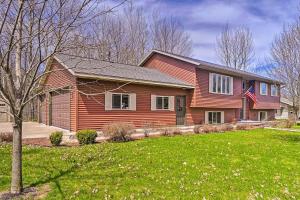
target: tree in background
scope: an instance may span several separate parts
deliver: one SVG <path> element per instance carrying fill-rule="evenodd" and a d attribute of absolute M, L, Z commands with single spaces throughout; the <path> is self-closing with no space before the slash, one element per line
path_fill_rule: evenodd
<path fill-rule="evenodd" d="M 75 48 L 69 53 L 86 57 L 123 63 L 128 64 L 138 64 L 141 60 L 150 50 L 155 49 L 188 56 L 191 54 L 192 46 L 192 41 L 182 25 L 179 21 L 172 17 L 167 17 L 157 14 L 157 12 L 152 12 L 150 16 L 146 15 L 144 8 L 135 6 L 132 2 L 127 3 L 122 12 L 115 13 L 98 18 L 87 23 L 83 26 L 80 32 L 78 32 L 74 42 Z"/>
<path fill-rule="evenodd" d="M 249 29 L 244 27 L 239 27 L 235 29 L 231 29 L 227 24 L 220 36 L 216 38 L 217 44 L 216 52 L 222 64 L 232 68 L 237 69 L 246 70 L 253 61 L 254 53 L 254 44 L 253 40 L 252 35 Z"/>
<path fill-rule="evenodd" d="M 270 71 L 272 76 L 276 77 L 279 80 L 284 81 L 285 85 L 284 91 L 288 98 L 293 102 L 293 106 L 294 112 L 299 117 L 300 95 L 300 22 L 299 20 L 292 24 L 287 26 L 283 30 L 274 40 L 271 47 L 272 62 L 274 66 Z"/>
<path fill-rule="evenodd" d="M 5 0 L 1 1 L 0 14 L 0 70 L 1 74 L 0 91 L 0 97 L 10 108 L 10 112 L 13 122 L 12 168 L 11 185 L 11 193 L 18 194 L 22 191 L 22 126 L 23 118 L 22 114 L 25 106 L 29 102 L 36 96 L 36 87 L 40 79 L 52 71 L 45 72 L 46 61 L 55 54 L 69 50 L 74 48 L 73 38 L 76 34 L 81 26 L 91 20 L 111 12 L 114 7 L 106 10 L 99 10 L 98 7 L 101 1 L 93 0 L 80 0 L 76 1 L 70 0 L 17 0 Z M 117 6 L 124 2 L 120 2 Z"/>

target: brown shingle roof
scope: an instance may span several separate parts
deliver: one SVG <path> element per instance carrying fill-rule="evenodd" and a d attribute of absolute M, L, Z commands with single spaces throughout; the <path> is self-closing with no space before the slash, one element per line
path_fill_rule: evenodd
<path fill-rule="evenodd" d="M 111 62 L 99 60 L 68 55 L 61 54 L 55 56 L 55 59 L 62 64 L 71 71 L 71 73 L 77 76 L 82 77 L 89 77 L 102 78 L 116 80 L 125 80 L 135 82 L 148 83 L 150 84 L 180 87 L 187 88 L 193 88 L 194 86 L 181 80 L 175 78 L 159 71 L 154 69 L 146 68 L 130 65 Z"/>

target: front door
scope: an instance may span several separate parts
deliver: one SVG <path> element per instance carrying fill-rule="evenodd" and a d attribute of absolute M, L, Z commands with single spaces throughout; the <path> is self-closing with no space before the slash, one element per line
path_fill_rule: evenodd
<path fill-rule="evenodd" d="M 186 106 L 186 96 L 176 96 L 176 102 L 175 106 L 176 112 L 176 125 L 185 125 Z"/>

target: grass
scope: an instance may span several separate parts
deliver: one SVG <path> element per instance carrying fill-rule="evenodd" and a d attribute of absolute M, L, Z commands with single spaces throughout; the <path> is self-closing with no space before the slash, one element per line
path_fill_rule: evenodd
<path fill-rule="evenodd" d="M 291 128 L 294 129 L 300 129 L 300 123 L 298 123 L 296 124 Z"/>
<path fill-rule="evenodd" d="M 78 147 L 62 147 L 56 148 L 24 147 L 24 185 L 41 187 L 46 184 L 50 184 L 51 190 L 46 199 L 53 199 L 153 199 L 300 199 L 300 133 L 296 133 L 273 130 L 256 129 L 258 130 L 233 132 L 222 134 L 192 135 L 187 136 L 165 137 L 149 139 L 125 143 L 108 143 Z M 0 191 L 8 190 L 10 182 L 11 145 L 1 145 L 0 150 Z"/>

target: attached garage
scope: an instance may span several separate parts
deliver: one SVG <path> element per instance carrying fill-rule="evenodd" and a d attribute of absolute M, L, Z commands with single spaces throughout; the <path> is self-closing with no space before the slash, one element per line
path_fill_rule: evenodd
<path fill-rule="evenodd" d="M 49 113 L 49 119 L 50 125 L 61 128 L 65 129 L 70 130 L 70 92 L 65 90 L 56 90 L 58 91 L 51 92 L 50 98 Z"/>

